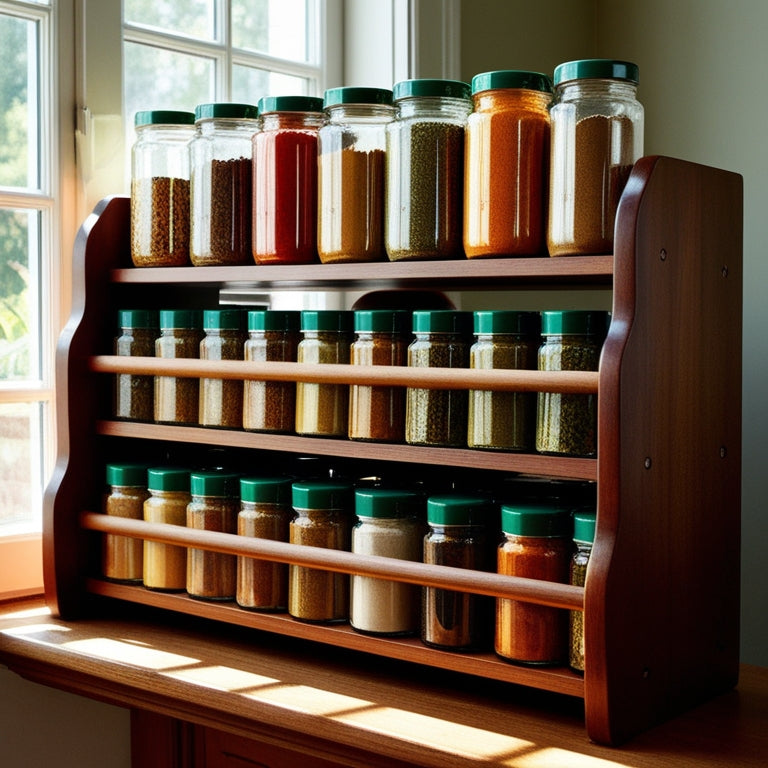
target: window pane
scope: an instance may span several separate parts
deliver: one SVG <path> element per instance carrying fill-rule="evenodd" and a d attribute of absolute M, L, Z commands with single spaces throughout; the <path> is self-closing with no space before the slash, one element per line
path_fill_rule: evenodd
<path fill-rule="evenodd" d="M 158 0 L 123 0 L 124 22 L 203 40 L 215 40 L 215 0 L 186 0 L 182 2 L 158 2 Z"/>
<path fill-rule="evenodd" d="M 39 189 L 38 126 L 37 85 L 38 81 L 37 62 L 38 26 L 36 22 L 0 14 L 0 49 L 3 53 L 3 62 L 0 73 L 0 186 Z"/>
<path fill-rule="evenodd" d="M 308 22 L 307 0 L 232 0 L 232 41 L 234 47 L 266 54 L 280 58 L 301 62 L 309 61 L 307 26 Z"/>
<path fill-rule="evenodd" d="M 266 95 L 308 95 L 309 81 L 305 78 L 297 77 L 244 66 L 234 66 L 232 76 L 232 88 L 233 100 L 247 103 L 256 104 L 259 98 Z"/>
<path fill-rule="evenodd" d="M 40 305 L 39 301 L 40 227 L 40 215 L 37 211 L 13 210 L 0 210 L 0 381 L 37 380 L 41 376 L 40 353 Z"/>

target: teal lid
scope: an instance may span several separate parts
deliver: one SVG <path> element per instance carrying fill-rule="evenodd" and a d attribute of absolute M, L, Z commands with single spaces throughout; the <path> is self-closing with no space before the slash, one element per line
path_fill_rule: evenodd
<path fill-rule="evenodd" d="M 256 106 L 248 104 L 236 103 L 224 103 L 205 103 L 196 106 L 194 116 L 196 121 L 206 119 L 228 118 L 231 119 L 257 119 L 259 112 Z"/>
<path fill-rule="evenodd" d="M 471 100 L 471 90 L 470 85 L 462 81 L 443 79 L 428 79 L 413 79 L 401 81 L 395 84 L 393 90 L 393 100 L 414 97 L 444 97 Z"/>
<path fill-rule="evenodd" d="M 108 485 L 115 486 L 147 487 L 147 475 L 148 465 L 139 463 L 126 463 L 124 464 L 108 464 L 106 467 L 106 480 Z"/>
<path fill-rule="evenodd" d="M 358 517 L 369 517 L 384 519 L 411 517 L 418 515 L 423 505 L 423 496 L 413 491 L 382 488 L 369 488 L 355 490 L 355 511 Z"/>
<path fill-rule="evenodd" d="M 474 311 L 474 334 L 511 334 L 531 336 L 538 336 L 540 329 L 540 316 L 538 312 L 527 312 L 508 310 L 499 310 L 495 311 Z"/>
<path fill-rule="evenodd" d="M 301 331 L 310 331 L 351 332 L 353 325 L 353 314 L 351 311 L 339 310 L 305 310 L 301 312 Z"/>
<path fill-rule="evenodd" d="M 289 478 L 279 477 L 247 477 L 240 479 L 240 494 L 242 501 L 254 503 L 268 503 L 290 505 L 291 501 L 291 486 L 292 482 Z"/>
<path fill-rule="evenodd" d="M 418 310 L 413 312 L 412 319 L 412 328 L 414 333 L 458 333 L 471 334 L 472 330 L 473 316 L 472 312 L 451 310 Z"/>
<path fill-rule="evenodd" d="M 604 311 L 563 310 L 565 311 L 541 311 L 541 334 L 546 335 L 569 335 L 574 334 L 583 335 L 602 336 L 606 333 L 608 322 L 608 313 Z"/>
<path fill-rule="evenodd" d="M 229 308 L 230 309 L 209 310 L 205 310 L 203 316 L 203 326 L 205 330 L 220 330 L 224 329 L 231 330 L 241 330 L 243 326 L 243 313 L 241 309 Z"/>
<path fill-rule="evenodd" d="M 190 488 L 190 470 L 182 468 L 160 467 L 152 467 L 147 470 L 147 486 L 150 491 L 176 491 L 189 492 Z"/>
<path fill-rule="evenodd" d="M 158 329 L 158 314 L 155 310 L 143 309 L 122 309 L 118 311 L 118 323 L 121 328 L 127 328 Z"/>
<path fill-rule="evenodd" d="M 323 99 L 318 97 L 302 96 L 268 96 L 260 98 L 258 105 L 260 114 L 279 112 L 322 112 L 323 108 Z"/>
<path fill-rule="evenodd" d="M 490 522 L 489 518 L 495 511 L 495 505 L 492 500 L 485 496 L 473 495 L 450 494 L 429 497 L 427 501 L 427 520 L 430 525 L 482 525 Z"/>
<path fill-rule="evenodd" d="M 292 507 L 299 509 L 352 509 L 353 503 L 353 487 L 349 483 L 330 481 L 307 481 L 303 482 L 293 482 L 292 487 Z"/>
<path fill-rule="evenodd" d="M 219 471 L 197 471 L 190 474 L 190 491 L 192 495 L 197 496 L 228 497 L 235 497 L 239 496 L 239 475 L 234 473 Z"/>
<path fill-rule="evenodd" d="M 195 120 L 195 115 L 193 112 L 169 110 L 147 110 L 145 111 L 136 111 L 134 121 L 136 128 L 148 125 L 193 125 Z"/>
<path fill-rule="evenodd" d="M 325 108 L 345 104 L 391 105 L 393 100 L 393 95 L 392 91 L 388 89 L 368 87 L 339 87 L 325 90 L 323 102 Z"/>
<path fill-rule="evenodd" d="M 202 314 L 199 310 L 185 309 L 177 310 L 160 310 L 159 315 L 159 324 L 161 329 L 174 329 L 178 328 L 187 329 L 199 329 L 202 325 Z"/>
<path fill-rule="evenodd" d="M 553 89 L 550 78 L 546 75 L 541 73 L 521 70 L 497 70 L 477 74 L 472 78 L 471 87 L 473 94 L 488 90 L 505 88 L 514 89 L 524 89 L 552 93 Z"/>
<path fill-rule="evenodd" d="M 605 59 L 583 59 L 562 63 L 556 67 L 554 73 L 554 82 L 555 86 L 568 81 L 579 79 L 614 79 L 628 81 L 635 84 L 639 83 L 639 67 L 633 63 L 619 60 Z"/>
<path fill-rule="evenodd" d="M 359 332 L 386 332 L 400 334 L 410 332 L 411 314 L 408 310 L 385 310 L 358 310 L 354 312 L 354 331 Z"/>
<path fill-rule="evenodd" d="M 524 502 L 519 504 L 504 504 L 501 508 L 501 524 L 504 534 L 545 538 L 567 537 L 571 535 L 572 523 L 568 508 L 562 506 Z"/>
<path fill-rule="evenodd" d="M 594 543 L 596 524 L 596 514 L 594 510 L 582 510 L 575 513 L 573 519 L 574 528 L 573 533 L 573 541 L 580 543 Z"/>
<path fill-rule="evenodd" d="M 300 311 L 282 310 L 253 310 L 248 312 L 248 331 L 298 331 L 299 327 Z"/>

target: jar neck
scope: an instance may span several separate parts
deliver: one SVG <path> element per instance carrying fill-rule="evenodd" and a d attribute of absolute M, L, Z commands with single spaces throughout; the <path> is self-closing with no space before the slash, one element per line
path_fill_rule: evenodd
<path fill-rule="evenodd" d="M 197 126 L 199 134 L 208 138 L 215 134 L 246 134 L 251 135 L 257 132 L 259 128 L 259 121 L 256 119 L 216 118 L 218 119 L 211 118 L 198 121 Z"/>
<path fill-rule="evenodd" d="M 523 109 L 538 112 L 545 116 L 553 96 L 546 92 L 524 89 L 508 88 L 506 89 L 495 89 L 481 92 L 473 96 L 474 107 L 475 111 L 498 111 L 510 109 Z"/>
<path fill-rule="evenodd" d="M 394 118 L 395 108 L 389 105 L 365 104 L 343 104 L 327 108 L 327 119 L 330 124 L 342 124 L 350 122 L 372 124 L 386 124 Z"/>
<path fill-rule="evenodd" d="M 637 86 L 629 81 L 606 79 L 586 79 L 569 81 L 556 87 L 556 100 L 562 102 L 568 102 L 586 99 L 606 99 L 631 102 L 636 101 Z"/>
<path fill-rule="evenodd" d="M 322 113 L 309 112 L 276 112 L 265 114 L 262 118 L 262 130 L 266 132 L 275 130 L 286 129 L 316 131 L 323 124 L 323 117 Z"/>
<path fill-rule="evenodd" d="M 446 97 L 415 97 L 399 100 L 396 105 L 396 118 L 401 120 L 415 118 L 430 118 L 457 123 L 463 125 L 472 110 L 472 102 L 468 100 Z"/>
<path fill-rule="evenodd" d="M 137 129 L 137 142 L 148 143 L 156 142 L 159 143 L 175 143 L 186 144 L 194 135 L 195 129 L 193 125 L 185 126 L 163 126 L 147 125 Z"/>

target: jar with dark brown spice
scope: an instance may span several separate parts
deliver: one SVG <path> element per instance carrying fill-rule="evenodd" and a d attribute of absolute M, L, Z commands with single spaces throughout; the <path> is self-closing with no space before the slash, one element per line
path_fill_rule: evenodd
<path fill-rule="evenodd" d="M 116 356 L 126 356 L 153 357 L 155 353 L 155 340 L 158 335 L 158 317 L 156 311 L 143 309 L 118 310 L 119 335 L 115 338 L 114 349 Z M 124 373 L 115 375 L 114 403 L 113 412 L 116 419 L 122 419 L 140 421 L 152 421 L 154 417 L 154 378 L 150 375 Z"/>

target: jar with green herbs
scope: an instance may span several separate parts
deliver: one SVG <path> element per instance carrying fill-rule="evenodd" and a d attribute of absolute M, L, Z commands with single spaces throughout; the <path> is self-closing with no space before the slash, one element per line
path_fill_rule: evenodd
<path fill-rule="evenodd" d="M 156 311 L 143 309 L 118 310 L 119 335 L 115 339 L 114 348 L 115 354 L 119 356 L 153 357 L 155 353 L 155 340 L 158 335 L 158 317 Z M 124 373 L 115 375 L 114 403 L 113 412 L 116 419 L 122 419 L 140 421 L 152 421 L 154 417 L 154 378 L 150 375 Z"/>
<path fill-rule="evenodd" d="M 293 514 L 290 479 L 282 477 L 249 477 L 240 479 L 240 510 L 238 514 L 237 531 L 240 536 L 288 542 L 290 537 L 290 524 Z M 237 581 L 236 602 L 243 608 L 259 611 L 283 611 L 287 609 L 288 584 L 288 564 L 242 556 L 237 557 Z"/>
<path fill-rule="evenodd" d="M 469 447 L 513 451 L 530 451 L 534 448 L 536 417 L 536 394 L 532 392 L 469 390 L 467 443 Z M 540 341 L 540 321 L 539 312 L 495 311 L 478 311 L 474 313 L 475 342 L 470 349 L 470 368 L 487 370 L 496 369 L 536 369 L 538 348 Z"/>
<path fill-rule="evenodd" d="M 244 360 L 251 362 L 296 362 L 299 339 L 300 312 L 296 311 L 268 310 L 250 310 L 248 314 L 248 337 L 244 346 Z M 296 414 L 296 384 L 291 381 L 271 381 L 245 380 L 243 387 L 243 428 L 246 430 L 285 433 L 294 431 Z"/>
<path fill-rule="evenodd" d="M 583 509 L 575 512 L 573 519 L 573 539 L 575 547 L 570 562 L 570 585 L 585 587 L 587 571 L 595 536 L 596 520 L 596 513 L 594 509 Z M 572 610 L 569 614 L 569 666 L 575 671 L 583 673 L 585 668 L 584 621 L 584 611 Z"/>
<path fill-rule="evenodd" d="M 542 312 L 542 331 L 543 341 L 538 354 L 538 371 L 597 371 L 603 342 L 607 328 L 608 314 L 602 311 L 567 310 Z M 539 392 L 537 400 L 537 417 L 536 450 L 542 453 L 586 457 L 596 456 L 597 450 L 597 394 Z"/>
<path fill-rule="evenodd" d="M 467 434 L 468 392 L 462 389 L 421 388 L 412 386 L 406 389 L 406 416 L 405 439 L 408 444 L 453 447 L 466 446 Z M 472 313 L 452 310 L 420 310 L 413 312 L 412 327 L 415 338 L 408 347 L 407 365 L 414 368 L 468 368 L 472 335 Z"/>

